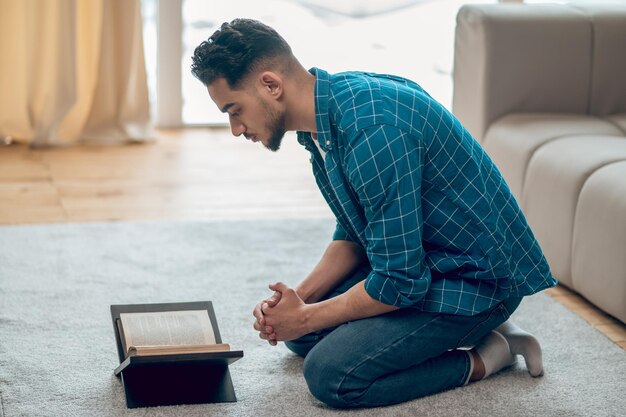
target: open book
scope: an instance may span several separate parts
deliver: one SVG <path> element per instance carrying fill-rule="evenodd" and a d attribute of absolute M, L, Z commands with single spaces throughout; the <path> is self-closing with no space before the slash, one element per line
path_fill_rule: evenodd
<path fill-rule="evenodd" d="M 121 313 L 117 321 L 122 347 L 125 357 L 136 356 L 199 353 L 222 352 L 230 351 L 230 345 L 216 342 L 215 334 L 207 310 L 183 310 L 178 311 L 144 312 Z"/>

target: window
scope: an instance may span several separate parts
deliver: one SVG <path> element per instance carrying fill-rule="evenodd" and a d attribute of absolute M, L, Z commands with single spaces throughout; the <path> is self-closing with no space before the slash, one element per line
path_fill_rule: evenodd
<path fill-rule="evenodd" d="M 190 73 L 191 56 L 195 47 L 213 33 L 221 23 L 239 17 L 258 19 L 275 28 L 290 44 L 295 54 L 306 68 L 316 66 L 331 72 L 358 70 L 395 74 L 409 78 L 417 82 L 446 107 L 450 108 L 452 96 L 452 75 L 455 18 L 458 10 L 467 0 L 266 0 L 262 2 L 255 0 L 208 1 L 204 0 L 170 0 L 164 1 L 144 0 L 144 10 L 154 11 L 154 4 L 169 8 L 162 16 L 161 23 L 170 31 L 166 39 L 174 36 L 170 28 L 180 27 L 181 49 L 173 55 L 180 58 L 180 66 L 173 73 L 179 72 L 180 82 L 171 76 L 164 87 L 170 94 L 178 87 L 178 97 L 168 98 L 159 97 L 167 103 L 180 103 L 178 111 L 170 105 L 170 111 L 179 112 L 178 117 L 164 119 L 174 120 L 183 125 L 201 125 L 228 124 L 227 117 L 217 109 L 200 83 Z M 151 88 L 161 91 L 154 81 L 154 68 L 148 68 Z M 157 114 L 157 124 L 171 125 L 176 123 L 162 123 L 164 114 Z M 496 0 L 475 0 L 471 3 L 496 3 Z M 159 61 L 169 65 L 172 59 L 159 57 Z M 155 30 L 148 22 L 143 31 Z M 155 12 L 144 17 L 155 19 Z M 177 17 L 173 7 L 179 8 Z M 146 62 L 157 62 L 149 57 Z"/>

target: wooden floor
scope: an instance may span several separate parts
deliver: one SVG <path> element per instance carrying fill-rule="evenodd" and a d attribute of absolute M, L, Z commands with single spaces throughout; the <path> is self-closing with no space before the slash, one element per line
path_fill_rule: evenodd
<path fill-rule="evenodd" d="M 23 145 L 0 146 L 0 224 L 24 224 L 159 219 L 182 220 L 206 220 L 333 217 L 314 183 L 307 152 L 298 145 L 293 135 L 287 135 L 280 151 L 273 153 L 242 138 L 233 138 L 226 129 L 186 129 L 173 131 L 159 130 L 153 143 L 119 146 L 88 146 L 60 149 L 31 149 Z M 626 349 L 626 325 L 600 311 L 581 297 L 560 285 L 546 293 L 586 320 L 621 347 Z"/>

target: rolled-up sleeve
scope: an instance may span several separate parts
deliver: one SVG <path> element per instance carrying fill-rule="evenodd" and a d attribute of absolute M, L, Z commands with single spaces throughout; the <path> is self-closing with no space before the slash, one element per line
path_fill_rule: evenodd
<path fill-rule="evenodd" d="M 376 125 L 361 131 L 358 137 L 351 140 L 346 157 L 346 174 L 363 207 L 367 223 L 365 231 L 367 242 L 366 250 L 372 269 L 365 282 L 365 289 L 371 297 L 380 302 L 400 307 L 414 306 L 420 302 L 429 288 L 431 280 L 430 270 L 425 263 L 425 254 L 422 242 L 422 220 L 421 187 L 424 152 L 421 138 L 410 135 L 393 126 L 387 125 Z"/>
<path fill-rule="evenodd" d="M 332 240 L 339 240 L 354 241 L 342 226 L 339 222 L 338 223 L 337 221 L 335 230 L 333 234 Z"/>

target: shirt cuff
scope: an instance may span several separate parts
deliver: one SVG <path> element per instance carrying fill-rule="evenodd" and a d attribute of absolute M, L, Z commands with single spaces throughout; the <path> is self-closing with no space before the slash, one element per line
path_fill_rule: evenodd
<path fill-rule="evenodd" d="M 384 304 L 391 305 L 402 308 L 412 307 L 419 303 L 423 298 L 429 287 L 429 280 L 425 278 L 415 279 L 396 279 L 384 276 L 372 270 L 365 280 L 365 290 L 372 298 Z"/>
<path fill-rule="evenodd" d="M 354 240 L 350 238 L 349 234 L 348 234 L 342 226 L 338 223 L 337 222 L 336 228 L 333 234 L 332 240 L 343 240 L 350 241 L 354 242 Z"/>

